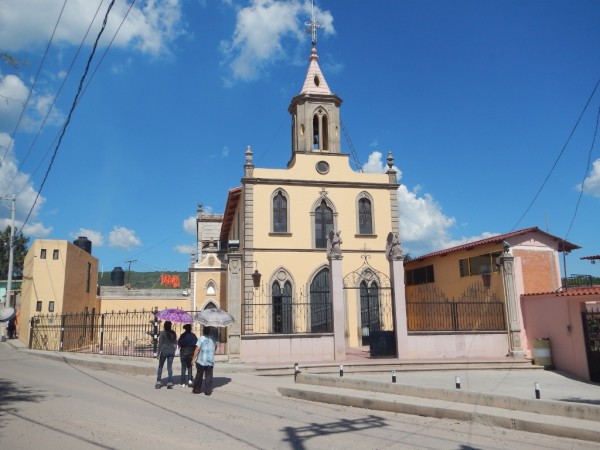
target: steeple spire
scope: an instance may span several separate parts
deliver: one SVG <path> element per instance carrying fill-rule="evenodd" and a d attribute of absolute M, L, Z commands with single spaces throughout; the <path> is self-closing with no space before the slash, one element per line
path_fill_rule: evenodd
<path fill-rule="evenodd" d="M 314 0 L 312 1 L 311 20 L 306 22 L 305 23 L 306 27 L 306 32 L 310 34 L 312 38 L 311 41 L 313 47 L 316 47 L 317 39 L 317 29 L 323 28 L 317 21 L 314 12 Z"/>

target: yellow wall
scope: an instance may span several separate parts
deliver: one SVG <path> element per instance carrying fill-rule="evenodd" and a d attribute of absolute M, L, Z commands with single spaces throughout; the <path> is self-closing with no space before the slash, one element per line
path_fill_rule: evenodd
<path fill-rule="evenodd" d="M 167 308 L 180 309 L 190 311 L 189 302 L 189 298 L 181 296 L 181 297 L 130 298 L 124 297 L 102 297 L 101 300 L 100 312 L 103 313 L 133 311 L 152 311 L 156 309 L 159 311 Z"/>
<path fill-rule="evenodd" d="M 475 275 L 460 277 L 459 260 L 484 254 L 502 251 L 502 246 L 498 244 L 488 244 L 471 250 L 465 250 L 453 252 L 444 256 L 434 256 L 422 261 L 409 261 L 405 263 L 405 271 L 411 270 L 430 265 L 434 265 L 434 271 L 435 285 L 440 288 L 448 299 L 454 298 L 458 301 L 466 290 L 474 284 L 482 284 L 482 279 L 481 275 Z M 501 275 L 497 268 L 493 268 L 494 272 L 491 275 L 490 288 L 496 295 L 499 300 L 504 301 L 504 292 Z M 415 290 L 422 289 L 423 285 L 412 286 L 406 285 L 407 300 L 413 299 L 411 295 Z"/>
<path fill-rule="evenodd" d="M 29 327 L 29 321 L 35 314 L 54 314 L 83 312 L 87 307 L 90 312 L 94 309 L 98 310 L 100 306 L 97 295 L 98 259 L 68 241 L 60 240 L 35 240 L 29 250 L 24 261 L 24 273 L 22 287 L 21 306 L 19 316 L 19 335 L 21 340 L 28 341 Z M 42 301 L 42 311 L 36 311 L 37 301 Z M 49 311 L 50 302 L 54 302 L 54 311 Z M 87 288 L 88 272 L 89 274 L 89 291 Z M 42 258 L 42 250 L 45 250 L 45 258 Z M 54 259 L 55 250 L 58 257 Z"/>
<path fill-rule="evenodd" d="M 371 174 L 354 172 L 350 167 L 348 155 L 310 154 L 297 154 L 288 169 L 254 169 L 253 176 L 258 182 L 252 182 L 252 257 L 254 261 L 253 270 L 257 268 L 262 275 L 262 302 L 271 304 L 270 287 L 279 270 L 284 269 L 293 279 L 293 296 L 295 302 L 307 301 L 310 282 L 320 269 L 328 266 L 327 249 L 315 249 L 314 226 L 311 214 L 319 203 L 325 189 L 327 200 L 333 204 L 334 218 L 334 230 L 341 231 L 343 257 L 342 262 L 344 276 L 360 268 L 364 262 L 363 255 L 368 254 L 368 263 L 376 270 L 389 276 L 389 265 L 385 253 L 387 234 L 393 230 L 394 224 L 392 216 L 391 194 L 396 192 L 397 185 L 391 184 L 388 174 Z M 358 290 L 346 290 L 347 341 L 350 346 L 358 346 L 360 338 L 360 303 Z M 286 193 L 288 201 L 288 233 L 281 234 L 272 233 L 272 199 L 275 192 L 280 189 Z M 358 198 L 363 191 L 368 193 L 372 203 L 373 235 L 358 235 Z M 260 311 L 255 311 L 254 324 L 255 332 L 265 332 L 270 326 L 269 318 L 261 317 Z M 327 161 L 331 167 L 327 175 L 320 175 L 314 167 L 320 161 Z M 391 320 L 384 321 L 384 327 L 391 327 Z M 300 291 L 305 297 L 300 298 Z M 246 248 L 250 245 L 244 242 Z"/>

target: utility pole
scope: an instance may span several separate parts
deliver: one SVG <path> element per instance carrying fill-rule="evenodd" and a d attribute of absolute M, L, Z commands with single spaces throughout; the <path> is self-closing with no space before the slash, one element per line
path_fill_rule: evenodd
<path fill-rule="evenodd" d="M 127 260 L 126 263 L 128 263 L 128 269 L 127 282 L 128 286 L 130 283 L 130 279 L 131 265 L 133 262 L 137 262 L 137 260 Z"/>
<path fill-rule="evenodd" d="M 9 242 L 9 261 L 8 268 L 7 287 L 7 291 L 5 299 L 5 306 L 10 306 L 11 293 L 12 287 L 13 264 L 14 254 L 13 243 L 14 239 L 15 217 L 15 203 L 16 197 L 13 193 L 13 195 L 5 195 L 2 200 L 8 200 L 12 201 L 11 210 L 11 226 Z"/>

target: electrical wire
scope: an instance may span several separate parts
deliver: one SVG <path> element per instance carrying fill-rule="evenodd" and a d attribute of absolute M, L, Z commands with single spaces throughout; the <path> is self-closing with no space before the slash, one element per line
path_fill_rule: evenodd
<path fill-rule="evenodd" d="M 49 41 L 45 49 L 44 54 L 41 61 L 36 74 L 32 85 L 20 115 L 13 131 L 11 134 L 6 150 L 0 161 L 0 166 L 2 166 L 14 139 L 15 135 L 24 116 L 28 104 L 33 92 L 43 65 L 47 56 L 52 42 L 61 19 L 67 2 L 67 0 L 64 0 L 64 2 Z"/>
<path fill-rule="evenodd" d="M 66 73 L 58 89 L 51 102 L 36 134 L 24 157 L 21 161 L 15 173 L 7 186 L 11 185 L 17 176 L 22 169 L 24 164 L 27 160 L 41 133 L 64 86 L 70 74 L 79 55 L 91 28 L 104 1 L 102 0 L 99 5 L 85 33 Z M 38 170 L 46 156 L 49 152 L 51 147 L 49 148 L 36 168 L 31 174 L 33 176 Z M 25 184 L 17 194 L 18 195 L 26 188 Z M 53 145 L 57 138 L 55 138 L 52 145 Z"/>
<path fill-rule="evenodd" d="M 83 85 L 98 45 L 99 40 L 103 33 L 106 27 L 108 19 L 108 16 L 116 0 L 112 0 L 108 7 L 107 11 L 104 18 L 102 26 L 97 36 L 91 53 L 89 57 L 83 74 L 80 80 L 79 86 L 66 120 L 64 124 L 47 170 L 31 208 L 22 225 L 20 231 L 22 231 L 29 218 L 31 215 L 46 182 L 63 139 L 82 91 Z"/>
<path fill-rule="evenodd" d="M 81 95 L 78 101 L 84 96 L 87 89 L 94 78 L 98 70 L 105 58 L 110 48 L 128 16 L 136 1 L 137 0 L 133 0 L 115 32 L 101 56 L 98 63 L 94 69 L 81 93 Z M 76 58 L 85 40 L 101 6 L 105 2 L 102 0 L 89 26 L 75 57 Z M 35 174 L 40 167 L 43 161 L 50 151 L 52 147 L 58 138 L 58 134 L 57 134 L 44 156 L 31 175 Z M 17 195 L 21 193 L 28 186 L 24 186 Z M 75 59 L 74 59 L 69 70 L 68 74 L 73 66 Z M 60 88 L 62 90 L 62 84 Z"/>
<path fill-rule="evenodd" d="M 597 115 L 596 124 L 591 145 L 588 154 L 587 164 L 584 176 L 582 181 L 581 186 L 580 192 L 578 197 L 573 215 L 568 229 L 565 235 L 564 240 L 566 241 L 569 234 L 576 218 L 581 199 L 584 191 L 585 182 L 591 165 L 592 153 L 596 140 L 600 118 L 600 106 Z"/>
<path fill-rule="evenodd" d="M 512 228 L 511 231 L 514 231 L 520 223 L 530 210 L 533 205 L 539 196 L 553 172 L 566 149 L 591 101 L 594 96 L 597 89 L 600 84 L 600 77 L 594 87 L 586 103 L 573 128 L 561 150 L 554 162 L 551 168 L 543 182 L 537 192 L 524 212 L 519 219 Z"/>

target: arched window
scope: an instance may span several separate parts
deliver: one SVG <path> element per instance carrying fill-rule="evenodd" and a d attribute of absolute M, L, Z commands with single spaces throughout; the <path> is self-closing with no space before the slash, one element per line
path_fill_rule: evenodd
<path fill-rule="evenodd" d="M 373 234 L 372 215 L 371 200 L 365 197 L 361 197 L 358 202 L 358 212 L 359 230 L 359 234 Z"/>
<path fill-rule="evenodd" d="M 213 281 L 209 281 L 206 287 L 206 295 L 214 295 L 216 294 L 216 290 L 215 285 Z"/>
<path fill-rule="evenodd" d="M 370 341 L 370 333 L 373 331 L 380 331 L 381 327 L 379 305 L 379 288 L 376 282 L 372 282 L 369 287 L 366 282 L 362 281 L 360 285 L 361 322 L 362 336 L 362 345 L 369 345 Z"/>
<path fill-rule="evenodd" d="M 329 279 L 329 269 L 325 268 L 316 274 L 310 285 L 310 309 L 311 325 L 310 329 L 312 333 L 332 332 L 332 310 L 330 294 Z"/>
<path fill-rule="evenodd" d="M 321 128 L 322 132 L 321 134 L 322 136 L 321 149 L 325 151 L 329 150 L 328 145 L 328 119 L 327 115 L 323 115 L 322 117 L 322 121 Z"/>
<path fill-rule="evenodd" d="M 320 134 L 319 129 L 319 119 L 318 115 L 315 114 L 313 117 L 313 150 L 319 150 L 319 138 Z"/>
<path fill-rule="evenodd" d="M 278 233 L 284 233 L 288 232 L 288 202 L 286 197 L 280 189 L 273 198 L 272 210 L 273 224 L 273 232 Z"/>
<path fill-rule="evenodd" d="M 289 281 L 285 282 L 282 289 L 277 281 L 272 284 L 272 333 L 282 333 L 286 334 L 292 332 L 292 287 Z"/>
<path fill-rule="evenodd" d="M 329 207 L 324 199 L 323 199 L 315 211 L 314 224 L 315 246 L 317 248 L 327 248 L 327 237 L 330 231 L 332 231 L 334 227 L 333 220 L 333 210 Z"/>

